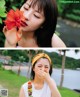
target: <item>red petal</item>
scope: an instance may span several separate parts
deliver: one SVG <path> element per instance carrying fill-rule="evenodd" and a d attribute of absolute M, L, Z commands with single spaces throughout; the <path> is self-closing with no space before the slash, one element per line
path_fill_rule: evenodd
<path fill-rule="evenodd" d="M 14 10 L 10 10 L 7 15 L 7 19 L 12 20 L 14 20 L 15 17 Z"/>
<path fill-rule="evenodd" d="M 25 20 L 25 17 L 23 16 L 23 12 L 18 10 L 18 9 L 15 11 L 11 9 L 8 13 L 7 16 L 7 18 L 4 22 L 9 30 L 13 28 L 14 27 L 18 27 L 18 29 L 21 25 L 21 20 Z"/>
<path fill-rule="evenodd" d="M 10 30 L 14 27 L 16 26 L 15 23 L 16 22 L 11 22 L 7 20 L 6 19 L 5 23 L 8 29 L 9 30 Z"/>

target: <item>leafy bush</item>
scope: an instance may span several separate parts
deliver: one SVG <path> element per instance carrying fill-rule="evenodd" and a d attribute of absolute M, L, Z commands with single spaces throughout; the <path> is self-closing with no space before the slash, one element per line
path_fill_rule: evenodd
<path fill-rule="evenodd" d="M 5 14 L 6 10 L 5 5 L 5 1 L 4 0 L 0 0 L 0 24 L 2 24 L 2 18 L 5 18 L 6 16 L 6 12 Z"/>
<path fill-rule="evenodd" d="M 72 1 L 68 0 L 67 1 L 65 0 L 64 0 L 60 1 L 62 0 L 57 0 L 58 9 L 59 13 L 59 17 L 60 16 L 63 18 L 67 18 L 67 16 L 69 20 L 70 19 L 74 21 L 78 22 L 79 19 L 80 21 L 80 3 L 78 1 L 76 4 L 76 0 Z M 75 14 L 76 14 L 76 15 L 75 16 Z"/>
<path fill-rule="evenodd" d="M 73 14 L 66 14 L 66 17 L 72 20 L 80 22 L 80 16 L 77 16 Z"/>

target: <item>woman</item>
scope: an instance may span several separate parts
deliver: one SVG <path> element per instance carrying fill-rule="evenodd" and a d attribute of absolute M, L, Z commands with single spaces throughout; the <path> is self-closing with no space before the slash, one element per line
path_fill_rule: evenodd
<path fill-rule="evenodd" d="M 26 20 L 22 22 L 24 22 L 24 26 L 20 27 L 19 31 L 18 32 L 16 28 L 13 28 L 12 30 L 8 30 L 5 26 L 3 30 L 3 31 L 5 35 L 6 38 L 5 43 L 5 47 L 16 47 L 17 42 L 18 44 L 18 46 L 23 47 L 66 47 L 62 40 L 55 34 L 54 33 L 56 28 L 57 20 L 57 8 L 55 0 L 27 0 L 26 3 L 24 3 L 20 10 L 23 11 L 24 15 L 24 16 L 26 19 Z M 20 39 L 18 40 L 16 36 L 16 32 L 17 34 Z"/>
<path fill-rule="evenodd" d="M 44 53 L 40 53 L 35 56 L 34 57 L 32 60 L 32 65 L 31 76 L 32 80 L 28 82 L 23 84 L 20 91 L 19 97 L 61 97 L 61 96 L 54 81 L 50 76 L 52 72 L 52 68 L 51 61 L 50 57 L 46 54 Z"/>

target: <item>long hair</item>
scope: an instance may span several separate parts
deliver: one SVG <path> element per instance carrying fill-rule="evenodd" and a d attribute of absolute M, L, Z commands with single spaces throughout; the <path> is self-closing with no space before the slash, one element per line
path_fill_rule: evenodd
<path fill-rule="evenodd" d="M 34 36 L 36 37 L 37 43 L 39 47 L 51 47 L 51 43 L 52 37 L 55 32 L 57 21 L 58 12 L 56 2 L 55 0 L 32 0 L 32 4 L 31 2 L 32 5 L 30 6 L 35 7 L 36 3 L 38 6 L 38 10 L 41 11 L 43 10 L 45 18 L 45 20 L 43 24 L 42 23 L 42 28 L 39 28 L 35 31 Z"/>

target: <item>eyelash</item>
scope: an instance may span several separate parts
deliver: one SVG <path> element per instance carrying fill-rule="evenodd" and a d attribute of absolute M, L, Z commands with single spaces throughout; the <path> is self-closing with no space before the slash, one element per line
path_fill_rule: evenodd
<path fill-rule="evenodd" d="M 41 17 L 39 17 L 34 14 L 35 17 L 39 19 Z"/>
<path fill-rule="evenodd" d="M 42 66 L 37 66 L 40 67 Z M 47 68 L 49 67 L 44 67 Z"/>
<path fill-rule="evenodd" d="M 40 67 L 42 66 L 37 66 Z"/>
<path fill-rule="evenodd" d="M 28 8 L 24 7 L 25 10 L 28 10 Z"/>

